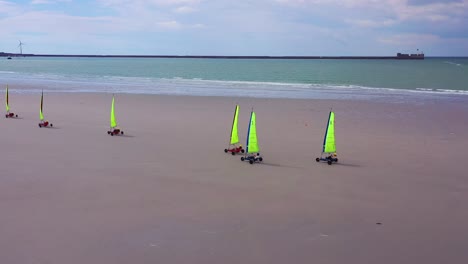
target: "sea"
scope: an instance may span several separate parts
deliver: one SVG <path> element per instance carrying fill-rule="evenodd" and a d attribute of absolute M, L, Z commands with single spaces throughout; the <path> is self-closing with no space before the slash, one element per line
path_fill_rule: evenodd
<path fill-rule="evenodd" d="M 445 99 L 455 100 L 468 98 L 468 58 L 454 58 L 430 57 L 423 60 L 366 60 L 332 59 L 214 59 L 188 58 L 67 58 L 15 57 L 10 60 L 0 58 L 0 85 L 8 85 L 11 93 L 38 93 L 42 90 L 46 92 L 65 93 L 119 93 L 206 96 L 254 97 L 265 98 L 345 99 L 406 101 L 417 99 L 422 100 Z"/>

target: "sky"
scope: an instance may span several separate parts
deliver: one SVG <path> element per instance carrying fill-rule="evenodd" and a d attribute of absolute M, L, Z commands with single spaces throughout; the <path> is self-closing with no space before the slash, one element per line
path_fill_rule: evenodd
<path fill-rule="evenodd" d="M 468 0 L 233 0 L 17 0 L 0 0 L 0 52 L 19 52 L 18 44 L 20 39 L 24 44 L 23 53 L 45 54 L 192 55 L 258 55 L 281 56 L 331 56 L 346 55 L 391 56 L 399 52 L 410 53 L 419 50 L 430 56 L 468 56 Z"/>

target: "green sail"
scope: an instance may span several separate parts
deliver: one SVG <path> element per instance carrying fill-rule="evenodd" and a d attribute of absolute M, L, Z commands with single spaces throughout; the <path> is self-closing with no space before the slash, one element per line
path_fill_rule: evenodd
<path fill-rule="evenodd" d="M 327 127 L 327 128 L 324 139 L 323 150 L 324 153 L 334 153 L 336 152 L 335 139 L 334 125 L 335 121 L 335 116 L 334 112 L 330 111 Z"/>
<path fill-rule="evenodd" d="M 40 120 L 42 121 L 44 120 L 43 111 L 42 113 L 43 105 L 43 93 L 42 91 L 41 97 L 40 110 L 40 114 L 39 112 L 40 116 Z"/>
<path fill-rule="evenodd" d="M 238 119 L 239 109 L 239 105 L 236 105 L 233 121 L 231 132 L 230 143 L 232 145 L 239 143 L 238 130 Z"/>
<path fill-rule="evenodd" d="M 248 131 L 247 142 L 247 153 L 256 153 L 260 150 L 258 145 L 256 127 L 256 119 L 255 112 L 252 111 L 251 114 L 250 122 Z"/>
<path fill-rule="evenodd" d="M 8 88 L 8 84 L 6 87 L 6 110 L 8 113 L 10 109 L 9 104 L 9 99 Z"/>
<path fill-rule="evenodd" d="M 111 107 L 110 120 L 110 127 L 113 128 L 117 126 L 117 123 L 115 118 L 114 105 L 115 99 L 113 95 Z"/>

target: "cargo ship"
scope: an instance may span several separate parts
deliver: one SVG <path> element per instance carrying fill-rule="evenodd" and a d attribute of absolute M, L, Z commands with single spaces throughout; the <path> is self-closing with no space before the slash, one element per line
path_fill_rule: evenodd
<path fill-rule="evenodd" d="M 396 59 L 407 59 L 411 60 L 414 59 L 419 60 L 423 60 L 425 56 L 423 52 L 419 52 L 419 50 L 418 49 L 418 53 L 410 54 L 401 53 L 397 53 L 397 55 Z"/>

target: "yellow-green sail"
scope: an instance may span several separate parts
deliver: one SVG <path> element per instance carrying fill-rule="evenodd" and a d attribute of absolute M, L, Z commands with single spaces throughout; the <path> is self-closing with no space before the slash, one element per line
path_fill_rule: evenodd
<path fill-rule="evenodd" d="M 115 99 L 113 95 L 111 107 L 110 120 L 110 127 L 113 128 L 117 126 L 117 123 L 115 118 L 114 105 Z"/>
<path fill-rule="evenodd" d="M 239 143 L 238 130 L 238 119 L 239 109 L 239 105 L 236 105 L 233 121 L 231 132 L 230 143 L 232 145 Z"/>
<path fill-rule="evenodd" d="M 247 153 L 256 153 L 260 150 L 258 145 L 256 129 L 256 119 L 255 112 L 252 111 L 251 114 L 250 122 L 248 131 L 247 140 L 247 145 L 246 143 L 247 149 Z"/>
<path fill-rule="evenodd" d="M 8 113 L 10 109 L 9 104 L 9 99 L 8 88 L 8 84 L 6 87 L 6 110 Z"/>
<path fill-rule="evenodd" d="M 323 153 L 335 153 L 336 151 L 335 138 L 334 126 L 335 120 L 335 116 L 334 112 L 330 111 L 327 127 L 324 139 L 323 148 Z"/>
<path fill-rule="evenodd" d="M 40 116 L 40 120 L 42 121 L 44 120 L 43 111 L 42 113 L 43 105 L 43 93 L 42 91 L 41 97 L 40 110 L 40 114 L 39 112 Z"/>

